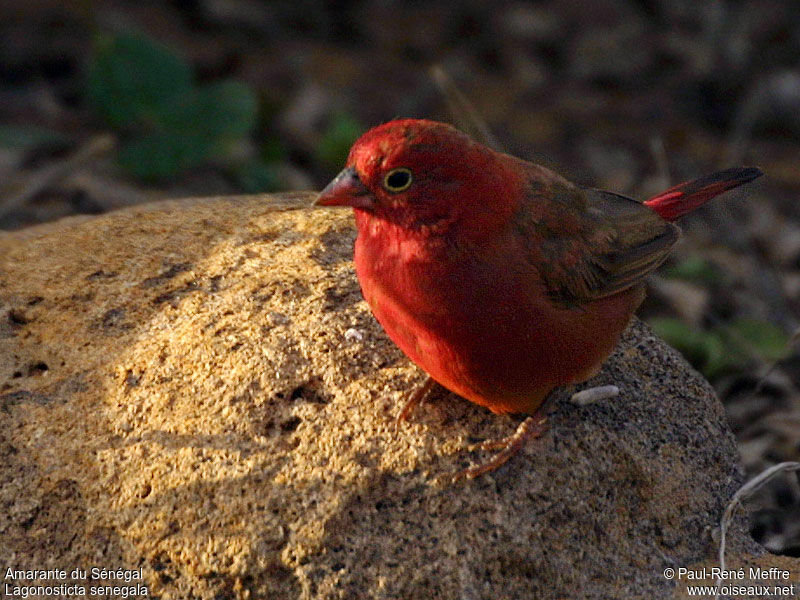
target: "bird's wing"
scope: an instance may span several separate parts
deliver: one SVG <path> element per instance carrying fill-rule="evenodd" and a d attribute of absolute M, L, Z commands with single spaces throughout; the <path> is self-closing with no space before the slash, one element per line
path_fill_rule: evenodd
<path fill-rule="evenodd" d="M 653 211 L 639 202 L 617 194 L 556 183 L 544 186 L 533 183 L 529 203 L 518 210 L 514 222 L 517 229 L 526 239 L 530 263 L 536 266 L 553 301 L 566 306 L 576 306 L 614 294 L 638 284 L 664 261 L 680 235 L 680 229 L 660 217 Z"/>

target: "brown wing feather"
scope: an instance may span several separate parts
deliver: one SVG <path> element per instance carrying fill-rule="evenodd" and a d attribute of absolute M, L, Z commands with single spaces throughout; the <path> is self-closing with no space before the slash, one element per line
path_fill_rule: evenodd
<path fill-rule="evenodd" d="M 617 293 L 638 284 L 665 260 L 680 234 L 679 227 L 667 222 L 646 206 L 632 199 L 612 193 L 578 188 L 569 184 L 556 183 L 545 186 L 532 182 L 530 202 L 539 206 L 532 210 L 521 207 L 514 221 L 518 230 L 528 241 L 530 263 L 536 265 L 552 299 L 565 306 L 576 306 Z"/>

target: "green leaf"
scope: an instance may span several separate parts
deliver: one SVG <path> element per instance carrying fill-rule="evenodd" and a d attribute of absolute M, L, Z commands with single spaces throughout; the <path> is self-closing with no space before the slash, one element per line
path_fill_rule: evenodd
<path fill-rule="evenodd" d="M 41 146 L 61 144 L 66 141 L 66 136 L 56 131 L 42 127 L 30 125 L 22 125 L 4 124 L 0 126 L 0 146 L 18 150 L 30 150 Z"/>
<path fill-rule="evenodd" d="M 696 255 L 688 258 L 664 270 L 665 276 L 697 283 L 706 284 L 713 283 L 720 280 L 721 275 L 718 269 L 712 264 L 700 256 Z"/>
<path fill-rule="evenodd" d="M 236 171 L 236 177 L 243 191 L 250 193 L 274 192 L 281 190 L 281 182 L 277 171 L 274 165 L 258 160 L 254 160 L 244 164 Z"/>
<path fill-rule="evenodd" d="M 706 331 L 702 333 L 702 340 L 705 357 L 704 362 L 699 366 L 699 370 L 709 379 L 713 379 L 723 374 L 746 364 L 748 360 L 744 356 L 731 350 L 730 346 L 726 344 L 722 336 L 717 331 Z"/>
<path fill-rule="evenodd" d="M 163 130 L 178 135 L 186 135 L 195 138 L 208 149 L 204 154 L 221 149 L 227 144 L 238 140 L 250 133 L 256 123 L 257 111 L 257 103 L 255 95 L 246 85 L 233 81 L 225 81 L 199 87 L 179 98 L 165 110 L 161 124 Z"/>
<path fill-rule="evenodd" d="M 676 349 L 696 368 L 710 379 L 715 377 L 742 364 L 742 356 L 731 352 L 718 332 L 701 330 L 691 327 L 678 319 L 670 318 L 654 318 L 649 323 L 659 336 Z"/>
<path fill-rule="evenodd" d="M 287 150 L 278 138 L 270 137 L 265 140 L 261 148 L 260 156 L 263 161 L 267 163 L 274 162 L 278 162 L 286 159 L 288 155 Z"/>
<path fill-rule="evenodd" d="M 153 134 L 132 140 L 120 149 L 118 160 L 121 165 L 135 176 L 146 181 L 154 181 L 172 176 L 179 172 L 182 166 L 180 158 L 171 146 L 169 137 L 162 134 Z"/>
<path fill-rule="evenodd" d="M 695 366 L 699 368 L 706 362 L 707 354 L 704 332 L 698 330 L 675 318 L 654 318 L 648 322 L 656 333 L 670 345 L 679 351 Z"/>
<path fill-rule="evenodd" d="M 766 361 L 775 361 L 784 358 L 790 353 L 789 338 L 780 328 L 770 322 L 742 318 L 734 321 L 727 325 L 723 330 L 730 341 L 730 345 L 737 347 L 744 351 L 748 356 L 760 358 Z"/>
<path fill-rule="evenodd" d="M 250 132 L 256 120 L 257 108 L 255 96 L 245 85 L 235 82 L 221 82 L 191 90 L 163 109 L 163 115 L 155 132 L 131 140 L 120 152 L 120 163 L 134 175 L 143 179 L 153 181 L 170 177 L 185 169 L 194 167 L 206 161 L 224 156 L 232 144 Z"/>
<path fill-rule="evenodd" d="M 163 108 L 175 98 L 189 93 L 192 87 L 192 72 L 188 63 L 161 44 L 146 36 L 130 34 L 112 37 L 104 36 L 96 40 L 94 54 L 88 76 L 88 98 L 112 127 L 121 128 L 153 120 L 158 121 Z"/>
<path fill-rule="evenodd" d="M 339 114 L 334 116 L 320 141 L 316 151 L 316 160 L 326 167 L 334 170 L 340 168 L 344 165 L 351 146 L 363 130 L 362 125 L 353 117 L 347 114 Z"/>
<path fill-rule="evenodd" d="M 195 87 L 192 83 L 192 72 L 187 63 L 161 45 L 144 36 L 127 35 L 99 40 L 89 75 L 89 98 L 111 125 L 119 128 L 135 126 L 135 131 L 146 132 L 132 138 L 120 151 L 119 162 L 136 176 L 151 181 L 165 178 L 214 158 L 224 156 L 236 142 L 250 133 L 256 122 L 258 106 L 254 93 L 241 82 L 226 81 Z"/>
<path fill-rule="evenodd" d="M 743 367 L 754 360 L 773 361 L 783 359 L 790 353 L 789 338 L 781 329 L 769 322 L 743 318 L 711 330 L 698 330 L 674 318 L 654 318 L 649 323 L 660 337 L 683 354 L 689 362 L 710 379 L 733 369 Z"/>
<path fill-rule="evenodd" d="M 169 133 L 160 132 L 135 138 L 122 147 L 119 154 L 119 161 L 121 165 L 135 176 L 141 179 L 152 182 L 165 179 L 174 176 L 184 169 L 197 165 L 206 158 L 208 148 L 195 138 L 190 136 L 179 136 Z"/>

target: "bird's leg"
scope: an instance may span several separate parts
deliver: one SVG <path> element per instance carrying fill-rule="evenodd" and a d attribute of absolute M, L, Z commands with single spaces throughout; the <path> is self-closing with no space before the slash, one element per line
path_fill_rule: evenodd
<path fill-rule="evenodd" d="M 604 386 L 599 386 L 585 389 L 575 393 L 571 396 L 570 401 L 575 404 L 581 406 L 586 406 L 604 400 L 618 396 L 620 392 L 619 388 L 614 385 L 608 385 Z"/>
<path fill-rule="evenodd" d="M 436 384 L 434 379 L 426 375 L 426 379 L 407 395 L 408 399 L 405 405 L 399 414 L 395 423 L 395 432 L 399 429 L 401 423 L 409 418 L 410 414 L 415 410 L 417 406 L 427 398 Z"/>
<path fill-rule="evenodd" d="M 545 402 L 535 413 L 522 421 L 513 434 L 505 438 L 497 440 L 488 440 L 470 447 L 469 451 L 480 450 L 501 450 L 486 463 L 465 469 L 456 473 L 452 479 L 453 483 L 462 479 L 473 479 L 496 469 L 501 466 L 517 453 L 528 441 L 541 435 L 546 429 L 546 421 L 545 408 L 548 402 Z M 620 391 L 616 385 L 608 385 L 589 388 L 576 393 L 571 396 L 571 402 L 581 406 L 585 406 L 599 401 L 618 396 Z"/>
<path fill-rule="evenodd" d="M 462 479 L 473 479 L 496 469 L 501 466 L 517 453 L 525 444 L 528 440 L 536 438 L 544 432 L 547 418 L 541 406 L 535 413 L 523 420 L 512 435 L 500 440 L 489 440 L 470 449 L 494 450 L 501 449 L 498 453 L 487 462 L 483 464 L 468 468 L 458 472 L 453 476 L 452 481 L 456 482 Z"/>

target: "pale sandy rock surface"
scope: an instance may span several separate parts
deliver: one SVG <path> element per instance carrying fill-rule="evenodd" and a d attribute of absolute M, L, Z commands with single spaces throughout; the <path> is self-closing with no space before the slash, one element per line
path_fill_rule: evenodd
<path fill-rule="evenodd" d="M 403 393 L 422 376 L 388 340 L 361 299 L 350 258 L 354 236 L 351 212 L 296 208 L 311 199 L 301 194 L 287 197 L 176 201 L 88 218 L 76 218 L 0 237 L 0 344 L 0 566 L 18 568 L 141 568 L 150 594 L 165 598 L 665 598 L 676 593 L 675 583 L 662 577 L 663 568 L 706 561 L 714 549 L 710 536 L 725 503 L 740 483 L 734 441 L 710 386 L 644 326 L 636 323 L 594 383 L 618 383 L 621 397 L 579 408 L 557 395 L 549 431 L 497 473 L 451 487 L 436 479 L 487 456 L 464 450 L 471 442 L 510 433 L 517 420 L 494 415 L 444 392 L 419 409 L 408 426 L 392 431 Z M 732 552 L 759 552 L 740 532 L 733 533 Z"/>

